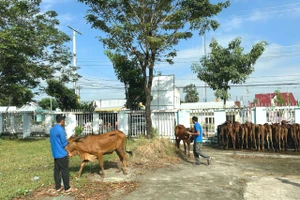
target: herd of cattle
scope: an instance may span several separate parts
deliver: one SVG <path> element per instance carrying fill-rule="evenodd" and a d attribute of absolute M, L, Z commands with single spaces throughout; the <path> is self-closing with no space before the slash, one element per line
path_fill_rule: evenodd
<path fill-rule="evenodd" d="M 300 137 L 300 124 L 291 124 L 286 121 L 281 121 L 281 124 L 277 123 L 271 124 L 266 123 L 264 124 L 256 124 L 249 122 L 242 124 L 238 122 L 233 122 L 227 121 L 217 127 L 219 143 L 221 145 L 226 149 L 232 146 L 233 149 L 249 149 L 264 150 L 266 147 L 268 150 L 279 151 L 286 150 L 289 148 L 293 148 L 297 151 L 299 151 Z M 127 153 L 132 156 L 132 152 L 126 150 L 126 136 L 122 131 L 117 130 L 98 135 L 89 135 L 85 137 L 75 137 L 73 136 L 68 139 L 68 145 L 66 149 L 70 157 L 77 155 L 79 155 L 82 161 L 78 175 L 81 175 L 84 165 L 88 162 L 98 159 L 101 171 L 99 175 L 104 176 L 103 155 L 112 153 L 115 151 L 119 157 L 118 171 L 122 170 L 125 175 L 127 172 L 126 168 L 127 164 Z M 193 141 L 193 137 L 187 134 L 187 131 L 193 132 L 193 130 L 186 128 L 182 125 L 177 125 L 175 128 L 175 139 L 177 148 L 180 148 L 180 141 L 183 141 L 185 154 L 188 153 L 188 157 L 190 157 L 190 145 Z M 292 141 L 289 144 L 288 141 Z"/>
<path fill-rule="evenodd" d="M 218 125 L 217 130 L 219 142 L 220 145 L 224 146 L 225 149 L 228 149 L 229 143 L 233 149 L 249 149 L 264 150 L 266 147 L 268 150 L 279 151 L 286 150 L 289 148 L 293 148 L 297 151 L 299 151 L 300 135 L 300 124 L 295 123 L 291 124 L 284 120 L 280 123 L 268 124 L 269 123 L 261 124 L 256 124 L 248 122 L 242 124 L 238 122 L 233 122 L 227 121 L 220 125 Z"/>

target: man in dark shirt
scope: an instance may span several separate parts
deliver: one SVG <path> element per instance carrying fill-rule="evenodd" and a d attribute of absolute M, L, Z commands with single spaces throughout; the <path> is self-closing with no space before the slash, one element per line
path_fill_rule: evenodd
<path fill-rule="evenodd" d="M 74 190 L 74 189 L 70 187 L 69 180 L 69 171 L 68 166 L 69 162 L 68 158 L 68 154 L 65 148 L 68 144 L 66 137 L 66 134 L 64 129 L 65 121 L 65 116 L 60 115 L 56 115 L 56 120 L 57 124 L 52 127 L 50 131 L 50 141 L 51 145 L 52 155 L 54 159 L 54 176 L 55 186 L 56 192 L 59 192 L 63 190 L 63 188 L 61 185 L 61 178 L 62 178 L 64 186 L 64 188 L 66 192 L 70 192 Z"/>

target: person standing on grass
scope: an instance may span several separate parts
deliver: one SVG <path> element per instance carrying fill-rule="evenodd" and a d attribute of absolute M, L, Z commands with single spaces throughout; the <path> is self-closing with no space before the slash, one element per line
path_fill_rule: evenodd
<path fill-rule="evenodd" d="M 207 161 L 207 165 L 210 165 L 211 161 L 211 157 L 206 155 L 203 152 L 202 154 L 201 148 L 200 150 L 203 134 L 202 128 L 201 126 L 198 122 L 198 118 L 195 116 L 193 116 L 192 119 L 194 126 L 194 133 L 187 131 L 187 135 L 188 134 L 194 137 L 194 139 L 193 152 L 196 163 L 196 165 L 200 165 L 200 156 L 206 159 Z"/>
<path fill-rule="evenodd" d="M 65 123 L 65 116 L 61 115 L 57 115 L 56 120 L 57 124 L 52 127 L 50 131 L 50 141 L 51 145 L 52 155 L 54 159 L 54 174 L 55 188 L 56 192 L 61 192 L 64 188 L 66 192 L 70 192 L 75 190 L 74 189 L 70 187 L 69 178 L 69 171 L 68 166 L 69 162 L 68 158 L 68 154 L 65 148 L 68 144 L 66 137 L 66 134 L 64 129 Z M 61 186 L 61 179 L 62 177 L 64 187 Z"/>

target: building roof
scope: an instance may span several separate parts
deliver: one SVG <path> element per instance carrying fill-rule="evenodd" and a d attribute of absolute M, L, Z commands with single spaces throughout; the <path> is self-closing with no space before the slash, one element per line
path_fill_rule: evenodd
<path fill-rule="evenodd" d="M 255 97 L 258 101 L 259 102 L 255 105 L 258 106 L 272 106 L 279 105 L 273 100 L 276 99 L 276 93 L 267 93 L 265 94 L 255 94 Z M 297 102 L 294 97 L 293 93 L 283 92 L 281 94 L 285 102 L 285 104 L 281 106 L 296 106 L 297 104 Z"/>
<path fill-rule="evenodd" d="M 24 105 L 19 109 L 17 110 L 20 111 L 40 111 L 44 110 L 36 103 L 34 102 L 30 102 Z"/>

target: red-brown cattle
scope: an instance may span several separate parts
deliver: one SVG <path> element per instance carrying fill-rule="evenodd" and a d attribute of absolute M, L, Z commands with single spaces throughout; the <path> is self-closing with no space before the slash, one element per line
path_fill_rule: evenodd
<path fill-rule="evenodd" d="M 299 149 L 298 139 L 297 134 L 297 129 L 296 125 L 294 128 L 294 125 L 290 124 L 285 120 L 282 120 L 281 123 L 283 126 L 287 128 L 288 132 L 286 137 L 288 137 L 288 133 L 289 134 L 293 141 L 295 146 L 295 151 L 298 151 Z M 286 148 L 287 150 L 287 146 L 286 144 Z M 286 139 L 287 141 L 287 138 Z"/>
<path fill-rule="evenodd" d="M 272 129 L 273 136 L 273 140 L 275 144 L 274 147 L 276 151 L 281 151 L 281 131 L 282 133 L 281 128 L 282 128 L 281 125 L 277 124 L 279 123 L 275 123 L 271 125 Z"/>
<path fill-rule="evenodd" d="M 265 131 L 265 126 L 260 124 L 257 124 L 256 127 L 256 132 L 255 132 L 256 134 L 257 148 L 259 152 L 261 150 L 264 151 L 264 147 Z"/>
<path fill-rule="evenodd" d="M 264 124 L 265 128 L 265 137 L 267 142 L 268 150 L 270 150 L 272 148 L 273 151 L 275 151 L 273 144 L 272 128 L 271 125 L 270 125 L 267 123 Z"/>
<path fill-rule="evenodd" d="M 86 137 L 70 137 L 68 140 L 68 145 L 66 149 L 70 157 L 77 155 L 79 155 L 82 161 L 78 175 L 80 177 L 85 164 L 90 161 L 94 161 L 98 158 L 101 172 L 100 174 L 103 178 L 104 176 L 103 155 L 113 153 L 115 150 L 120 159 L 118 166 L 118 173 L 123 169 L 123 173 L 127 175 L 127 168 L 126 170 L 127 164 L 126 153 L 132 155 L 132 151 L 126 151 L 126 135 L 122 132 L 118 130 L 114 131 L 108 132 L 104 134 L 98 135 L 89 135 Z"/>
<path fill-rule="evenodd" d="M 226 133 L 226 126 L 228 123 L 232 123 L 229 121 L 225 121 L 225 122 L 217 126 L 218 141 L 220 145 L 224 145 L 225 144 L 225 140 L 224 140 Z"/>
<path fill-rule="evenodd" d="M 246 122 L 245 124 L 247 125 L 248 129 L 249 136 L 250 142 L 250 149 L 254 148 L 252 147 L 254 146 L 256 150 L 257 148 L 256 142 L 255 131 L 256 127 L 254 123 L 250 122 Z"/>
<path fill-rule="evenodd" d="M 233 125 L 232 123 L 228 123 L 226 126 L 225 130 L 227 131 L 225 131 L 226 135 L 226 144 L 224 148 L 227 150 L 228 148 L 229 142 L 229 138 L 231 138 L 233 148 L 235 151 L 236 145 L 236 137 L 235 133 L 233 129 Z"/>
<path fill-rule="evenodd" d="M 184 153 L 188 155 L 190 158 L 190 145 L 193 141 L 193 137 L 186 133 L 188 132 L 186 131 L 193 132 L 193 130 L 188 129 L 184 126 L 180 124 L 176 126 L 174 130 L 175 134 L 176 147 L 179 149 L 180 149 L 180 142 L 182 139 L 184 146 Z M 188 151 L 188 154 L 187 153 L 186 151 Z"/>

